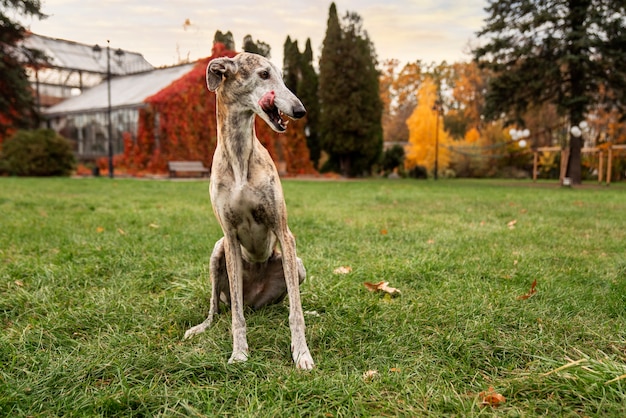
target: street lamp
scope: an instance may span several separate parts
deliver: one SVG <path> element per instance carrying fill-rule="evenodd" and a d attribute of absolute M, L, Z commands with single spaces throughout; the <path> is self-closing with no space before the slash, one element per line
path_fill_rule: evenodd
<path fill-rule="evenodd" d="M 110 42 L 108 39 L 106 48 L 107 58 L 107 93 L 108 97 L 107 116 L 107 121 L 108 137 L 107 141 L 108 153 L 108 169 L 110 178 L 114 178 L 113 152 L 112 131 L 111 112 L 112 114 L 111 101 L 111 72 L 110 61 L 111 57 L 110 48 Z M 116 60 L 120 66 L 124 53 L 121 49 L 117 49 L 114 53 L 116 57 Z M 102 52 L 102 48 L 96 44 L 92 49 L 97 59 L 99 59 Z"/>
<path fill-rule="evenodd" d="M 432 110 L 436 112 L 436 121 L 435 144 L 435 151 L 434 174 L 434 180 L 438 180 L 438 150 L 439 134 L 438 136 L 439 130 L 439 122 L 440 116 L 443 110 L 440 100 L 436 100 L 432 108 Z"/>

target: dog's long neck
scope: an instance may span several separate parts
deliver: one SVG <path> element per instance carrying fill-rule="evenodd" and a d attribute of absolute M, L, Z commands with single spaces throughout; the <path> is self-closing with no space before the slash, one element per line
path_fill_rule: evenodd
<path fill-rule="evenodd" d="M 254 142 L 256 138 L 254 123 L 255 116 L 253 112 L 243 108 L 238 108 L 236 105 L 227 107 L 218 94 L 217 99 L 217 149 L 222 151 L 226 160 L 232 169 L 236 184 L 241 185 L 247 180 L 249 167 L 250 158 L 254 149 Z"/>

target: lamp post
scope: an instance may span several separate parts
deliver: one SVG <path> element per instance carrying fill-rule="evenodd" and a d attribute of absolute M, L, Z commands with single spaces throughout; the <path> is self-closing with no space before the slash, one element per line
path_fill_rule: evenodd
<path fill-rule="evenodd" d="M 440 100 L 436 100 L 432 108 L 432 110 L 436 112 L 436 121 L 435 144 L 435 150 L 434 173 L 434 180 L 438 180 L 438 157 L 439 127 L 439 123 L 440 115 L 443 109 Z"/>
<path fill-rule="evenodd" d="M 111 70 L 110 61 L 111 57 L 110 48 L 110 41 L 107 39 L 106 55 L 107 53 L 107 96 L 108 100 L 107 111 L 107 123 L 108 137 L 107 141 L 108 155 L 108 169 L 110 178 L 114 178 L 113 151 L 112 128 L 111 116 L 112 112 L 111 101 Z M 119 64 L 120 64 L 124 53 L 121 49 L 117 49 L 114 53 Z M 102 51 L 101 47 L 96 44 L 92 49 L 98 60 Z"/>

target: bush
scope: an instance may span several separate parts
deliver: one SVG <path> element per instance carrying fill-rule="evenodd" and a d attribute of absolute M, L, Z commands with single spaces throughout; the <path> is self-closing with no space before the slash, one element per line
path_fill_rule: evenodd
<path fill-rule="evenodd" d="M 0 155 L 0 171 L 10 175 L 23 176 L 69 176 L 74 168 L 75 160 L 72 150 L 71 142 L 49 129 L 41 129 L 39 130 L 19 131 L 3 143 Z"/>
<path fill-rule="evenodd" d="M 403 165 L 405 157 L 405 152 L 403 147 L 399 145 L 395 145 L 385 151 L 384 151 L 381 164 L 385 174 L 389 174 L 395 169 Z"/>

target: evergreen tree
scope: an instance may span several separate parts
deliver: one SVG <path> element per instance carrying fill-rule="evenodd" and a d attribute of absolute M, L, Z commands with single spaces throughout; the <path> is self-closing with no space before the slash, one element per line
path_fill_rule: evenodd
<path fill-rule="evenodd" d="M 33 126 L 37 113 L 35 107 L 35 103 L 28 78 L 23 65 L 23 61 L 37 61 L 41 56 L 40 52 L 19 47 L 20 42 L 24 39 L 26 32 L 25 28 L 18 22 L 11 20 L 10 16 L 30 16 L 40 19 L 48 17 L 41 12 L 41 4 L 39 0 L 3 0 L 0 4 L 0 144 L 6 136 L 17 128 L 25 128 Z"/>
<path fill-rule="evenodd" d="M 288 36 L 284 44 L 283 53 L 283 79 L 288 89 L 297 95 L 297 89 L 298 83 L 302 75 L 301 73 L 300 54 L 297 41 L 292 41 L 290 37 Z"/>
<path fill-rule="evenodd" d="M 243 42 L 243 51 L 261 55 L 267 58 L 270 58 L 271 49 L 270 45 L 264 42 L 260 41 L 254 41 L 251 35 L 245 35 Z"/>
<path fill-rule="evenodd" d="M 307 145 L 313 165 L 317 169 L 321 152 L 319 144 L 318 133 L 319 104 L 319 100 L 317 96 L 318 84 L 318 76 L 313 66 L 313 56 L 310 38 L 307 40 L 304 52 L 300 53 L 297 41 L 292 41 L 289 35 L 285 41 L 284 48 L 283 77 L 287 87 L 299 97 L 307 110 L 306 123 L 304 127 Z"/>
<path fill-rule="evenodd" d="M 529 0 L 490 0 L 486 11 L 490 14 L 479 36 L 489 38 L 488 43 L 474 51 L 475 57 L 482 66 L 494 71 L 495 76 L 490 80 L 486 100 L 486 114 L 491 117 L 499 117 L 502 111 L 512 111 L 517 118 L 531 106 L 552 103 L 557 105 L 560 114 L 568 117 L 571 125 L 579 124 L 592 106 L 609 106 L 624 110 L 626 95 L 626 33 L 624 21 L 624 0 L 575 0 L 547 2 L 540 2 Z M 575 185 L 581 183 L 581 150 L 584 140 L 571 135 L 570 140 L 570 150 L 567 174 Z M 601 91 L 612 92 L 608 95 L 600 95 Z"/>
<path fill-rule="evenodd" d="M 344 26 L 340 24 L 335 4 L 331 3 L 326 33 L 319 65 L 320 69 L 319 80 L 320 115 L 319 121 L 321 146 L 329 154 L 331 166 L 347 176 L 360 175 L 369 171 L 379 158 L 382 151 L 382 127 L 381 123 L 382 103 L 379 94 L 379 83 L 374 48 L 362 26 L 362 20 L 357 13 L 347 13 L 344 19 Z"/>
<path fill-rule="evenodd" d="M 318 76 L 313 65 L 313 54 L 310 39 L 307 39 L 305 49 L 300 58 L 301 76 L 297 86 L 297 96 L 301 99 L 307 110 L 306 123 L 305 131 L 307 144 L 314 167 L 318 169 L 321 153 L 321 149 L 319 141 L 319 121 L 320 105 L 318 95 Z"/>
<path fill-rule="evenodd" d="M 228 33 L 222 33 L 219 29 L 215 34 L 214 36 L 213 43 L 223 43 L 227 51 L 228 50 L 235 51 L 235 43 L 233 35 L 231 31 L 226 32 Z"/>

